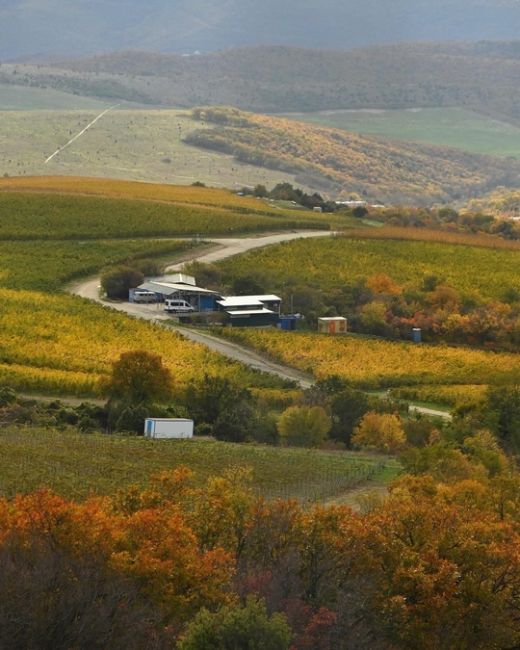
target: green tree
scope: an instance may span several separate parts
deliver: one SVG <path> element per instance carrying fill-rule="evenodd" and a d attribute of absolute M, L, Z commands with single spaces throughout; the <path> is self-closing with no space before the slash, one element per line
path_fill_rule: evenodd
<path fill-rule="evenodd" d="M 255 425 L 256 415 L 254 398 L 248 389 L 236 385 L 226 378 L 205 375 L 202 381 L 189 384 L 186 394 L 186 401 L 190 415 L 194 420 L 199 431 L 204 431 L 220 439 L 235 442 L 240 442 L 249 438 L 251 432 Z"/>
<path fill-rule="evenodd" d="M 253 192 L 254 196 L 258 197 L 263 198 L 267 197 L 269 193 L 265 185 L 261 184 L 257 184 L 254 189 Z"/>
<path fill-rule="evenodd" d="M 108 270 L 103 273 L 100 280 L 102 289 L 109 298 L 118 299 L 128 299 L 128 295 L 129 289 L 139 286 L 144 280 L 144 275 L 140 270 L 125 266 L 119 266 Z"/>
<path fill-rule="evenodd" d="M 330 409 L 332 417 L 332 422 L 331 437 L 344 443 L 349 447 L 351 446 L 351 439 L 354 429 L 362 417 L 369 411 L 370 407 L 369 401 L 367 397 L 363 392 L 347 387 L 332 397 L 330 401 Z"/>
<path fill-rule="evenodd" d="M 278 428 L 282 441 L 289 446 L 312 447 L 317 447 L 324 442 L 331 427 L 331 422 L 326 410 L 319 406 L 292 406 L 285 410 L 280 417 L 278 424 Z"/>
<path fill-rule="evenodd" d="M 119 359 L 113 363 L 111 375 L 102 384 L 103 393 L 112 399 L 119 400 L 134 407 L 142 404 L 149 404 L 156 401 L 166 401 L 171 397 L 172 381 L 170 371 L 163 365 L 161 356 L 138 350 L 121 354 Z"/>
<path fill-rule="evenodd" d="M 520 452 L 520 386 L 492 388 L 487 392 L 484 404 L 482 410 L 482 418 L 484 422 L 498 437 L 503 447 L 509 451 Z"/>
<path fill-rule="evenodd" d="M 288 650 L 292 634 L 285 617 L 281 614 L 276 613 L 269 616 L 264 602 L 249 596 L 244 607 L 223 607 L 213 614 L 206 609 L 202 609 L 188 627 L 187 631 L 179 644 L 179 650 Z"/>

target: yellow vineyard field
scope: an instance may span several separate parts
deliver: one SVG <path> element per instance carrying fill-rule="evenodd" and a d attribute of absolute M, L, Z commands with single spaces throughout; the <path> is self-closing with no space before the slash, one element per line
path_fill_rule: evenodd
<path fill-rule="evenodd" d="M 233 212 L 257 214 L 267 216 L 286 216 L 294 219 L 307 217 L 320 221 L 320 215 L 304 210 L 285 209 L 273 206 L 262 200 L 250 197 L 244 197 L 225 189 L 194 186 L 185 186 L 110 179 L 67 176 L 26 177 L 0 178 L 0 192 L 22 192 L 51 194 L 92 196 L 115 199 L 138 200 L 168 204 L 199 206 L 229 210 Z M 326 215 L 321 218 L 324 222 L 328 221 Z"/>
<path fill-rule="evenodd" d="M 260 330 L 226 330 L 222 332 L 226 337 L 247 345 L 291 366 L 311 374 L 320 379 L 335 375 L 346 378 L 356 386 L 375 389 L 406 385 L 437 384 L 503 384 L 520 382 L 520 365 L 518 355 L 443 346 L 415 345 L 408 343 L 392 342 L 355 336 L 331 337 L 327 335 Z"/>
<path fill-rule="evenodd" d="M 172 373 L 176 390 L 181 391 L 188 381 L 202 377 L 204 373 L 228 377 L 246 386 L 274 385 L 272 381 L 265 382 L 261 376 L 208 350 L 204 346 L 186 341 L 175 333 L 143 321 L 131 319 L 109 309 L 66 295 L 53 296 L 32 292 L 0 289 L 0 299 L 2 306 L 0 313 L 0 383 L 6 383 L 20 390 L 49 392 L 55 394 L 95 395 L 98 391 L 97 381 L 110 371 L 110 365 L 122 352 L 143 349 L 161 356 Z"/>

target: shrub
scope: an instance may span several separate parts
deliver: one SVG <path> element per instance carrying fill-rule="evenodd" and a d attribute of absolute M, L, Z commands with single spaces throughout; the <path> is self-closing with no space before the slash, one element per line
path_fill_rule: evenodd
<path fill-rule="evenodd" d="M 255 650 L 288 650 L 291 637 L 291 631 L 284 616 L 280 614 L 269 616 L 264 602 L 249 596 L 244 607 L 232 607 L 224 606 L 215 613 L 211 613 L 206 609 L 202 609 L 189 626 L 186 634 L 179 644 L 179 650 L 236 650 L 240 649 Z"/>
<path fill-rule="evenodd" d="M 140 270 L 124 266 L 118 266 L 103 273 L 101 277 L 101 286 L 103 290 L 109 298 L 124 300 L 128 298 L 129 289 L 139 286 L 144 280 L 144 275 Z"/>
<path fill-rule="evenodd" d="M 373 412 L 369 412 L 364 415 L 360 423 L 356 428 L 353 435 L 352 440 L 353 445 L 361 448 L 389 453 L 394 453 L 404 446 L 406 438 L 402 422 L 399 416 L 394 414 L 381 414 Z"/>
<path fill-rule="evenodd" d="M 331 427 L 331 421 L 325 410 L 319 406 L 310 407 L 306 406 L 293 406 L 285 410 L 281 416 L 278 425 L 278 430 L 283 442 L 290 446 L 313 447 L 317 447 L 324 442 Z"/>

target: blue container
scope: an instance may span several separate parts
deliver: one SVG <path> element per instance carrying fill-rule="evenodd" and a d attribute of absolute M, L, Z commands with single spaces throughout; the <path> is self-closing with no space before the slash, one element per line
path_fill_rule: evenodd
<path fill-rule="evenodd" d="M 412 333 L 412 339 L 414 343 L 421 343 L 422 341 L 422 333 L 421 328 L 413 328 Z"/>
<path fill-rule="evenodd" d="M 279 326 L 281 330 L 288 331 L 294 331 L 296 328 L 297 318 L 294 316 L 282 316 L 279 320 Z"/>

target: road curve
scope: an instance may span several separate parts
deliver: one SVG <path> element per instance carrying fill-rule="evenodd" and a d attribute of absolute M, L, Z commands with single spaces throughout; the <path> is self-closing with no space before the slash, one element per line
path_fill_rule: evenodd
<path fill-rule="evenodd" d="M 274 374 L 286 380 L 292 381 L 304 388 L 310 387 L 314 382 L 313 378 L 289 367 L 270 361 L 246 348 L 203 332 L 180 326 L 169 315 L 164 312 L 159 304 L 152 305 L 129 303 L 118 303 L 101 299 L 99 292 L 99 277 L 94 277 L 75 284 L 69 289 L 72 294 L 95 301 L 131 316 L 152 321 L 174 330 L 190 340 L 203 345 L 231 359 L 242 363 L 260 371 Z M 247 238 L 232 238 L 204 239 L 216 245 L 212 250 L 204 252 L 195 252 L 187 259 L 167 267 L 168 272 L 179 270 L 186 262 L 197 260 L 204 263 L 212 263 L 262 247 L 302 238 L 332 236 L 331 231 L 296 231 L 292 232 Z"/>
<path fill-rule="evenodd" d="M 119 303 L 103 300 L 99 293 L 99 277 L 94 277 L 75 284 L 69 288 L 70 292 L 81 297 L 96 301 L 104 305 L 125 313 L 130 316 L 155 322 L 175 331 L 191 341 L 202 344 L 230 359 L 240 362 L 260 371 L 274 374 L 286 380 L 293 381 L 302 388 L 309 388 L 314 382 L 313 378 L 293 368 L 270 361 L 247 348 L 201 331 L 179 326 L 168 314 L 164 313 L 159 304 L 151 305 L 128 303 Z M 204 263 L 212 263 L 262 247 L 302 238 L 334 236 L 330 231 L 296 231 L 292 232 L 247 238 L 214 238 L 204 240 L 217 245 L 209 251 L 196 253 L 183 261 L 168 266 L 167 271 L 178 271 L 185 263 L 197 260 Z M 410 411 L 451 420 L 451 413 L 410 404 Z"/>

